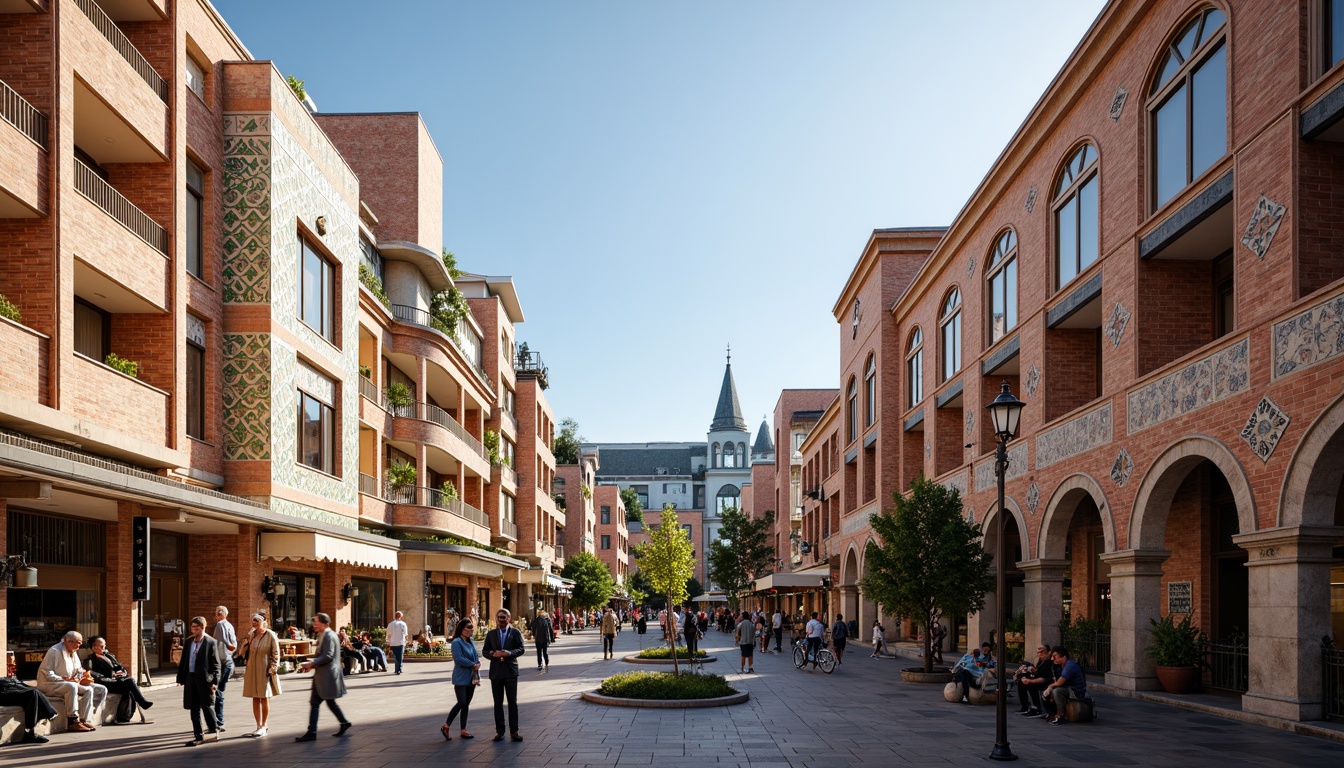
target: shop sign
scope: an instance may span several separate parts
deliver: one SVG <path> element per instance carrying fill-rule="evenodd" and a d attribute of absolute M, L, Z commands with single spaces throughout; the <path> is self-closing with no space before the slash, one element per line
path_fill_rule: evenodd
<path fill-rule="evenodd" d="M 133 563 L 132 600 L 142 601 L 150 599 L 150 518 L 145 516 L 135 516 L 133 520 Z"/>

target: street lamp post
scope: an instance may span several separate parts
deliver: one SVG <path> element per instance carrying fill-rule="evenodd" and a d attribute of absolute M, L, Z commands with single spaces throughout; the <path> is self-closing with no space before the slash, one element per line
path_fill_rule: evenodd
<path fill-rule="evenodd" d="M 996 725 L 995 744 L 990 756 L 993 760 L 1009 761 L 1018 759 L 1011 751 L 1007 737 L 1007 722 L 1005 617 L 1006 609 L 1006 531 L 1005 484 L 1008 461 L 1006 445 L 1017 433 L 1020 416 L 1025 404 L 1013 396 L 1006 381 L 999 395 L 988 405 L 997 442 L 995 463 L 998 497 L 996 556 L 997 583 L 996 590 L 997 600 L 996 633 L 999 656 L 997 666 Z"/>

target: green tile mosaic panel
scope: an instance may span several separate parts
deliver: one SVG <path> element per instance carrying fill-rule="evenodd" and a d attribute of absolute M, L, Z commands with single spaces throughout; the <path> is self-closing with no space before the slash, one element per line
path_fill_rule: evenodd
<path fill-rule="evenodd" d="M 223 298 L 226 303 L 264 303 L 270 300 L 269 285 L 271 246 L 271 116 L 267 114 L 231 114 L 224 117 L 223 250 Z"/>
<path fill-rule="evenodd" d="M 224 384 L 222 393 L 225 433 L 224 456 L 226 460 L 268 460 L 271 456 L 271 355 L 269 334 L 225 334 L 223 346 L 224 370 Z"/>
<path fill-rule="evenodd" d="M 271 497 L 270 502 L 271 510 L 277 513 L 313 521 L 321 522 L 348 529 L 357 530 L 358 524 L 356 519 L 277 497 Z"/>

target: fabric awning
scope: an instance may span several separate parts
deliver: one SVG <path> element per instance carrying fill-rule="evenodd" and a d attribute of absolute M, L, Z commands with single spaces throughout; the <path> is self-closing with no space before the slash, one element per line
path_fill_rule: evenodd
<path fill-rule="evenodd" d="M 265 558 L 333 562 L 396 570 L 398 550 L 394 541 L 392 547 L 383 547 L 368 543 L 345 539 L 314 532 L 265 532 L 260 534 L 260 555 Z"/>
<path fill-rule="evenodd" d="M 827 578 L 827 574 L 819 572 L 793 572 L 771 574 L 754 581 L 754 591 L 782 590 L 791 591 L 806 589 L 820 589 L 823 585 L 823 579 Z"/>

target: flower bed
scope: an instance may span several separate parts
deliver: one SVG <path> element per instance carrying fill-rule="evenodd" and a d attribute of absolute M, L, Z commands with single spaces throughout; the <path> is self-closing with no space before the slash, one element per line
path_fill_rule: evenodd
<path fill-rule="evenodd" d="M 669 660 L 673 657 L 671 651 L 666 647 L 651 647 L 642 650 L 636 657 L 641 659 L 664 660 Z M 685 660 L 689 658 L 686 647 L 677 647 L 676 651 L 678 660 Z M 703 660 L 707 655 L 706 650 L 696 649 L 696 657 Z"/>
<path fill-rule="evenodd" d="M 733 695 L 738 693 L 723 676 L 691 674 L 674 675 L 669 673 L 636 671 L 616 674 L 604 680 L 598 691 L 603 695 L 623 698 L 661 700 L 710 699 Z"/>

